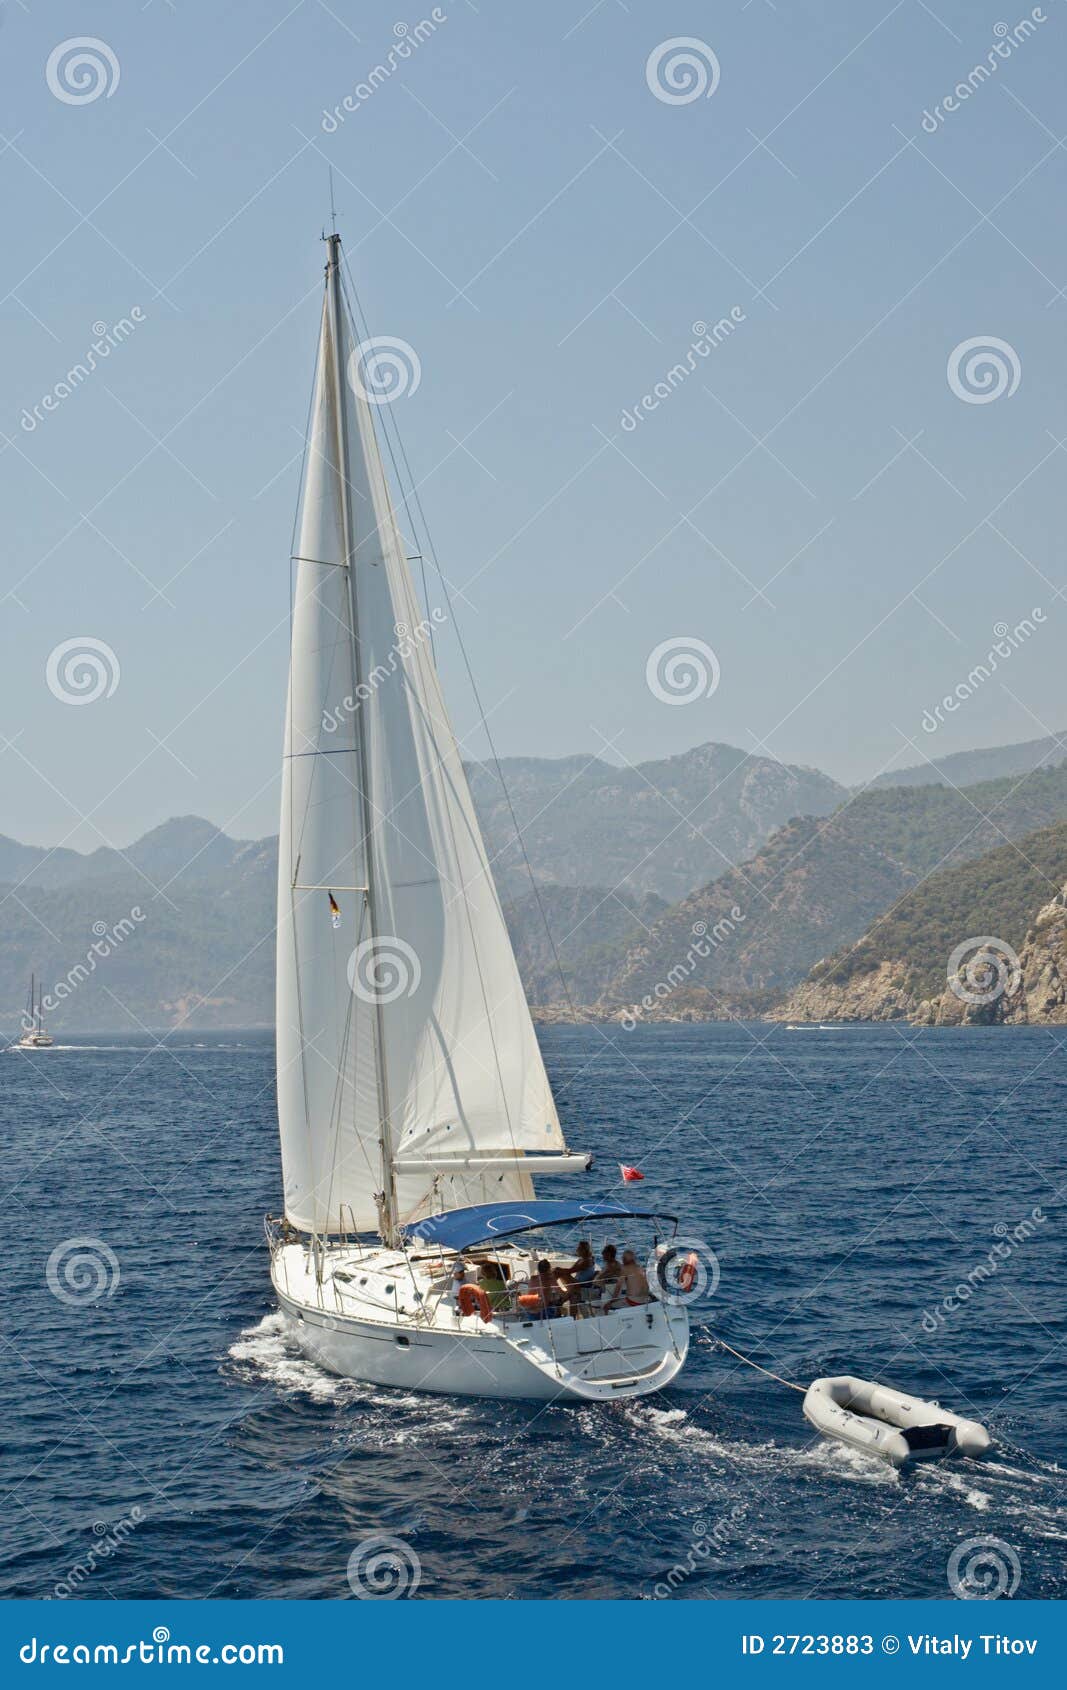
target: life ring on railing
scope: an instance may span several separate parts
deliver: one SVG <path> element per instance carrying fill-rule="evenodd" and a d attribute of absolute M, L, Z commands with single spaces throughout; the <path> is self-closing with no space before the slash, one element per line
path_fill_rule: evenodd
<path fill-rule="evenodd" d="M 697 1279 L 699 1263 L 697 1253 L 690 1252 L 681 1266 L 678 1273 L 678 1282 L 682 1291 L 689 1292 L 693 1287 Z"/>
<path fill-rule="evenodd" d="M 457 1301 L 460 1315 L 470 1315 L 478 1312 L 486 1324 L 492 1320 L 492 1310 L 487 1294 L 479 1285 L 465 1284 L 459 1288 Z"/>

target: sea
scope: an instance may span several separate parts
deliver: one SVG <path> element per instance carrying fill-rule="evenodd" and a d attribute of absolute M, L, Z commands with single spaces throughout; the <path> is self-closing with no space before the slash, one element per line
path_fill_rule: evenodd
<path fill-rule="evenodd" d="M 59 1039 L 51 1052 L 0 1054 L 0 1134 L 7 1265 L 0 1337 L 0 1595 L 59 1599 L 150 1598 L 693 1600 L 732 1598 L 1061 1598 L 1067 1595 L 1067 1386 L 1064 1219 L 1067 1029 L 715 1026 L 546 1028 L 541 1040 L 570 1145 L 597 1153 L 580 1192 L 673 1212 L 715 1267 L 693 1308 L 690 1360 L 672 1388 L 641 1402 L 564 1406 L 415 1395 L 331 1377 L 296 1352 L 272 1298 L 262 1224 L 280 1194 L 271 1036 L 257 1032 Z M 996 1440 L 988 1458 L 896 1469 L 820 1438 L 804 1420 L 796 1384 L 843 1372 L 885 1382 L 985 1422 Z M 619 1226 L 614 1241 L 645 1247 L 644 1222 Z M 622 1186 L 619 1163 L 639 1165 L 645 1183 Z"/>

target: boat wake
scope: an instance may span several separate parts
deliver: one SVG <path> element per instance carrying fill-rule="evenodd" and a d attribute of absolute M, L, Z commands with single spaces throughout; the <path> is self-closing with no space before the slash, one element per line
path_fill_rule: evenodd
<path fill-rule="evenodd" d="M 831 1445 L 820 1441 L 808 1447 L 784 1445 L 771 1438 L 756 1443 L 720 1435 L 695 1423 L 684 1409 L 667 1410 L 645 1405 L 635 1405 L 625 1411 L 627 1420 L 644 1435 L 652 1434 L 676 1445 L 680 1449 L 716 1466 L 718 1471 L 745 1469 L 761 1473 L 804 1471 L 872 1485 L 894 1485 L 900 1482 L 900 1474 L 887 1463 L 842 1445 Z"/>
<path fill-rule="evenodd" d="M 226 1352 L 241 1375 L 258 1385 L 269 1384 L 283 1395 L 302 1396 L 320 1403 L 340 1403 L 369 1395 L 369 1386 L 328 1373 L 303 1355 L 289 1334 L 287 1318 L 278 1310 L 261 1318 L 257 1325 L 244 1330 Z"/>

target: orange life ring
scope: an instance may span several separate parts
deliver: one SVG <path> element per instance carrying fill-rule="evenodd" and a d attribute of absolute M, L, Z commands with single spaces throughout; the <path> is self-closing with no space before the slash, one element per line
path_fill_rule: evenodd
<path fill-rule="evenodd" d="M 686 1292 L 690 1291 L 696 1282 L 698 1270 L 698 1258 L 695 1252 L 690 1252 L 679 1270 L 678 1281 L 681 1289 Z"/>
<path fill-rule="evenodd" d="M 458 1307 L 461 1315 L 469 1315 L 478 1312 L 484 1322 L 489 1323 L 492 1318 L 492 1309 L 486 1292 L 479 1286 L 471 1284 L 465 1284 L 460 1287 L 458 1294 Z"/>

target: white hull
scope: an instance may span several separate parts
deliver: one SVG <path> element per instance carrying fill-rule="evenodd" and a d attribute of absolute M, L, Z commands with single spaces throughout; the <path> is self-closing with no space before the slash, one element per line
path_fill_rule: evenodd
<path fill-rule="evenodd" d="M 415 1316 L 384 1305 L 377 1319 L 356 1311 L 387 1284 L 411 1273 L 407 1263 L 392 1252 L 338 1248 L 328 1251 L 320 1298 L 314 1278 L 306 1272 L 307 1252 L 301 1245 L 288 1245 L 274 1253 L 272 1274 L 280 1305 L 304 1354 L 332 1373 L 403 1390 L 498 1399 L 554 1401 L 606 1401 L 650 1395 L 670 1383 L 686 1360 L 689 1335 L 687 1310 L 655 1301 L 583 1319 L 527 1320 L 511 1315 L 484 1322 L 479 1315 L 461 1316 L 442 1301 Z M 333 1264 L 353 1277 L 365 1266 L 363 1294 L 346 1290 L 334 1295 Z"/>
<path fill-rule="evenodd" d="M 820 1433 L 869 1454 L 881 1457 L 899 1468 L 909 1461 L 937 1459 L 956 1454 L 980 1458 L 992 1443 L 988 1433 L 979 1423 L 963 1418 L 933 1402 L 924 1401 L 875 1383 L 848 1376 L 817 1378 L 808 1389 L 803 1402 L 803 1415 Z"/>

